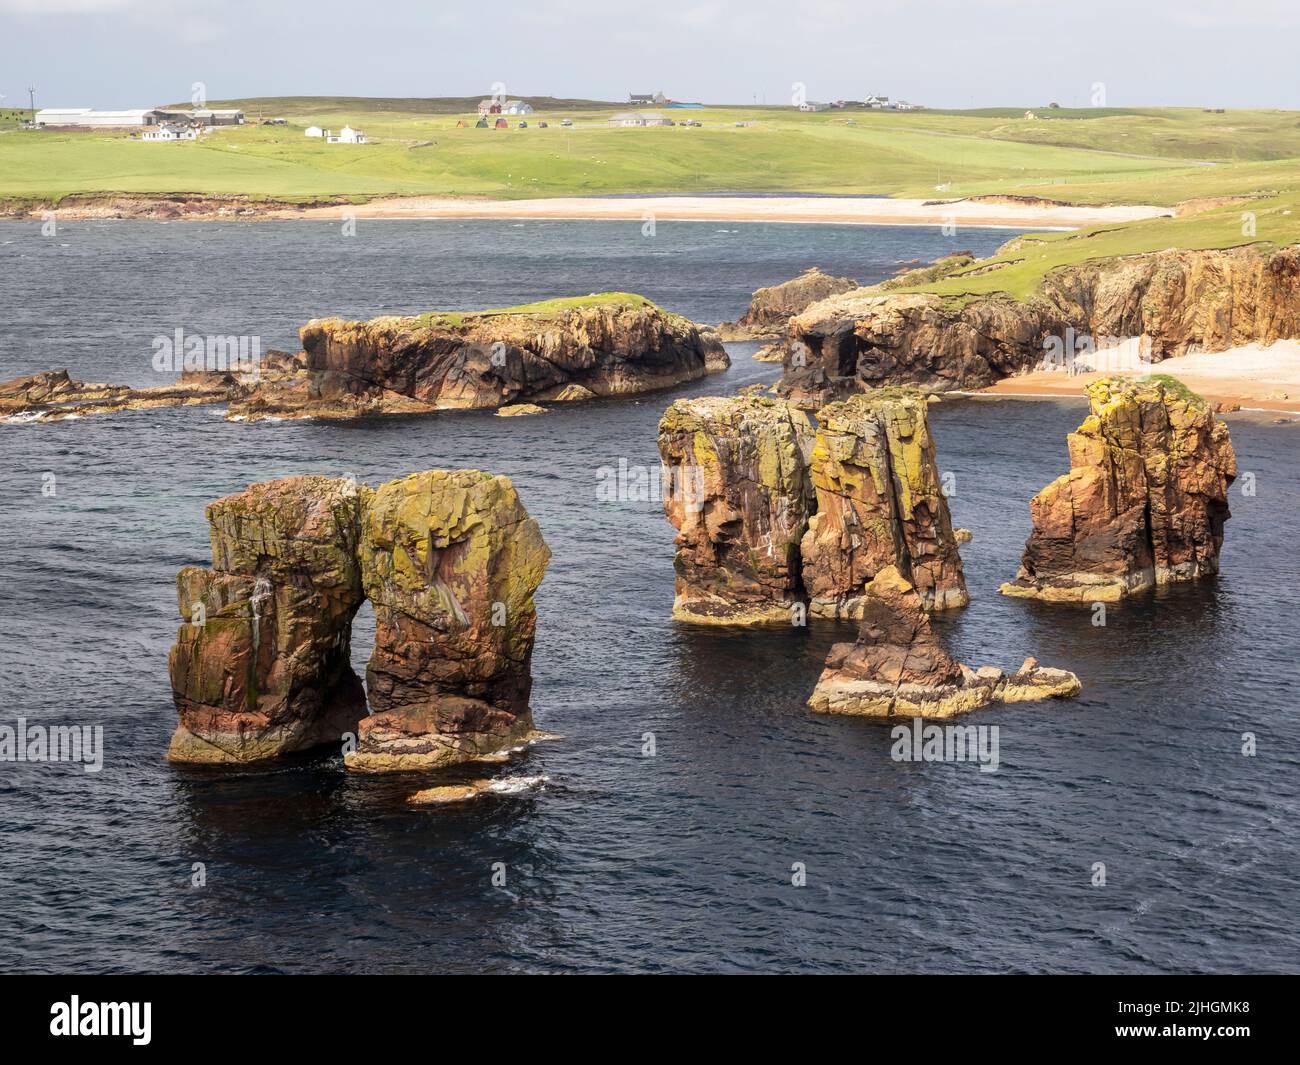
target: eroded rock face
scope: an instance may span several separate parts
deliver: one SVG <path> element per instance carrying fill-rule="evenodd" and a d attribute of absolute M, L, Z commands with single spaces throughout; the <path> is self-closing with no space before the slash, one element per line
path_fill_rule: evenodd
<path fill-rule="evenodd" d="M 659 449 L 667 473 L 666 512 L 677 533 L 675 619 L 704 624 L 790 623 L 792 607 L 804 601 L 798 547 L 816 503 L 808 466 L 814 432 L 805 414 L 783 402 L 754 397 L 679 399 L 667 410 L 659 425 Z"/>
<path fill-rule="evenodd" d="M 509 479 L 470 471 L 430 471 L 364 490 L 358 553 L 365 592 L 376 613 L 376 645 L 366 673 L 371 716 L 361 723 L 357 751 L 345 756 L 349 768 L 363 770 L 421 769 L 461 760 L 523 742 L 530 732 L 531 657 L 536 619 L 533 597 L 550 558 L 536 522 L 527 516 Z"/>
<path fill-rule="evenodd" d="M 865 590 L 860 631 L 856 642 L 834 645 L 808 705 L 816 712 L 879 717 L 949 718 L 1000 701 L 1010 702 L 1076 695 L 1081 689 L 1077 676 L 1066 671 L 1039 667 L 1031 657 L 1010 677 L 994 666 L 971 670 L 948 655 L 934 635 L 921 597 L 895 566 L 882 569 Z"/>
<path fill-rule="evenodd" d="M 178 604 L 184 620 L 168 661 L 179 721 L 168 755 L 174 760 L 189 762 L 247 762 L 337 741 L 365 714 L 365 693 L 350 664 L 350 622 L 364 598 L 356 552 L 360 506 L 355 484 L 325 477 L 294 477 L 256 485 L 208 506 L 213 568 L 185 567 L 177 577 Z"/>
<path fill-rule="evenodd" d="M 789 321 L 782 395 L 810 408 L 873 386 L 904 383 L 935 391 L 979 388 L 1041 364 L 1052 340 L 1071 335 L 1144 339 L 1144 349 L 1153 362 L 1195 350 L 1213 352 L 1249 343 L 1272 344 L 1275 340 L 1300 336 L 1300 247 L 1263 251 L 1248 247 L 1222 250 L 1172 250 L 1119 258 L 1104 258 L 1050 272 L 1037 292 L 1025 301 L 998 294 L 966 298 L 889 291 L 890 283 L 843 293 L 815 303 Z"/>
<path fill-rule="evenodd" d="M 891 388 L 831 404 L 817 412 L 818 428 L 811 461 L 811 475 L 816 492 L 816 511 L 802 540 L 802 572 L 813 615 L 859 618 L 863 603 L 863 588 L 883 569 L 892 565 L 908 576 L 928 610 L 966 606 L 969 601 L 956 540 L 928 426 L 927 403 L 919 393 Z"/>
<path fill-rule="evenodd" d="M 636 295 L 606 293 L 580 299 L 551 301 L 504 311 L 377 318 L 369 321 L 313 320 L 299 331 L 306 356 L 306 369 L 295 382 L 270 382 L 231 405 L 231 416 L 244 418 L 291 417 L 347 418 L 366 414 L 415 413 L 444 409 L 496 408 L 525 401 L 625 395 L 673 386 L 726 368 L 730 362 L 717 335 Z"/>
<path fill-rule="evenodd" d="M 752 339 L 782 336 L 791 317 L 800 313 L 813 303 L 833 295 L 858 288 L 858 282 L 851 278 L 828 275 L 815 266 L 790 281 L 756 290 L 744 316 L 735 323 L 723 323 L 718 330 L 727 339 Z"/>
<path fill-rule="evenodd" d="M 181 762 L 252 762 L 358 735 L 358 750 L 347 757 L 350 767 L 367 770 L 417 768 L 460 761 L 519 743 L 529 733 L 529 669 L 535 622 L 532 598 L 549 558 L 536 524 L 524 511 L 509 480 L 474 471 L 431 471 L 371 489 L 340 478 L 294 477 L 260 484 L 209 505 L 213 568 L 185 567 L 176 579 L 183 623 L 168 663 L 180 721 L 168 757 Z M 371 717 L 366 718 L 366 694 L 349 663 L 352 616 L 367 597 L 374 603 L 378 634 L 368 673 Z"/>
<path fill-rule="evenodd" d="M 1230 517 L 1227 493 L 1237 471 L 1227 424 L 1216 418 L 1207 404 L 1173 379 L 1158 377 L 1144 379 L 1108 378 L 1087 387 L 1092 412 L 1069 438 L 1070 471 L 1042 490 L 1030 503 L 1033 526 L 1016 581 L 1002 585 L 1003 594 L 1056 601 L 1085 603 L 1115 601 L 1156 585 L 1216 574 L 1225 521 Z"/>

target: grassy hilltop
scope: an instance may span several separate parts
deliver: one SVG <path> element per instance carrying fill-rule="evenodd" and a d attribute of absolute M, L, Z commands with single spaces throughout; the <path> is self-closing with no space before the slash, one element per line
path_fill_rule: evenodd
<path fill-rule="evenodd" d="M 289 125 L 220 128 L 197 143 L 142 143 L 122 133 L 23 132 L 11 121 L 0 135 L 0 198 L 56 199 L 70 194 L 103 192 L 240 194 L 285 200 L 412 194 L 509 198 L 620 193 L 735 191 L 851 193 L 922 197 L 1000 192 L 1046 196 L 1080 202 L 1175 202 L 1190 196 L 1239 190 L 1232 163 L 1264 163 L 1300 157 L 1300 116 L 1289 112 L 1251 111 L 1212 114 L 1190 109 L 1039 110 L 1039 120 L 1026 120 L 1021 110 L 877 112 L 855 109 L 803 114 L 791 108 L 718 107 L 660 112 L 703 122 L 702 128 L 618 128 L 606 124 L 624 105 L 531 98 L 541 108 L 526 118 L 530 127 L 495 130 L 472 129 L 477 98 L 415 100 L 327 98 L 222 101 L 214 106 L 240 106 L 254 119 L 284 117 Z M 347 123 L 363 129 L 373 142 L 365 146 L 331 145 L 302 135 L 312 123 L 337 129 Z M 567 116 L 575 127 L 558 127 Z"/>

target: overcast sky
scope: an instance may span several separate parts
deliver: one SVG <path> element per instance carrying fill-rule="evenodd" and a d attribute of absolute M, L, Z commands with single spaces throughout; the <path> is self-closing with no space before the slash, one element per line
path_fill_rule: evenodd
<path fill-rule="evenodd" d="M 872 91 L 933 106 L 1090 105 L 1097 82 L 1103 84 L 1106 104 L 1300 108 L 1300 0 L 650 0 L 641 3 L 589 0 L 367 0 L 226 0 L 205 6 L 161 0 L 0 0 L 0 92 L 5 106 L 26 105 L 28 84 L 37 85 L 37 106 L 145 107 L 190 98 L 192 83 L 203 82 L 209 99 L 283 95 L 432 96 L 487 95 L 499 81 L 512 96 L 547 95 L 623 100 L 629 92 L 663 91 L 674 99 L 724 103 L 789 103 L 793 83 L 806 84 L 809 99 L 859 98 Z"/>

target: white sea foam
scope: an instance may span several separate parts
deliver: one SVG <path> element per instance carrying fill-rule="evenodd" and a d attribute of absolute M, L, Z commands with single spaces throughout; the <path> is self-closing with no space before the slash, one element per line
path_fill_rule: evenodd
<path fill-rule="evenodd" d="M 519 776 L 505 777 L 491 782 L 488 790 L 494 793 L 503 794 L 517 794 L 536 789 L 541 787 L 549 781 L 549 777 L 542 775 L 535 776 Z"/>

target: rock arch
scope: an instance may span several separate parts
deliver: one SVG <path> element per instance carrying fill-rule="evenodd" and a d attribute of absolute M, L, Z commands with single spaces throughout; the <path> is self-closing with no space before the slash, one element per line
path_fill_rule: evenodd
<path fill-rule="evenodd" d="M 349 768 L 364 771 L 418 769 L 460 761 L 519 743 L 530 731 L 531 656 L 536 620 L 533 598 L 550 557 L 536 522 L 527 515 L 509 479 L 472 470 L 426 471 L 372 489 L 348 480 L 305 475 L 266 482 L 208 505 L 213 566 L 182 568 L 176 580 L 182 623 L 168 661 L 179 722 L 168 753 L 175 762 L 248 763 L 357 736 L 356 750 L 345 755 Z M 351 619 L 367 598 L 376 610 L 376 639 L 364 690 L 351 665 Z"/>

